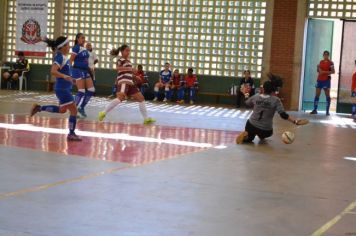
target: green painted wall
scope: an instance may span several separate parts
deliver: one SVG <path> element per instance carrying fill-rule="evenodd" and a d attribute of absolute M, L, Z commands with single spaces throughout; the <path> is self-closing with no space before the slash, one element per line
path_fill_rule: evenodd
<path fill-rule="evenodd" d="M 226 77 L 204 76 L 198 76 L 199 88 L 201 92 L 206 92 L 227 93 L 232 84 L 238 84 L 240 78 Z M 47 87 L 46 79 L 50 72 L 50 65 L 31 64 L 31 70 L 28 77 L 29 79 L 29 89 L 37 91 L 46 91 Z M 97 69 L 96 74 L 96 80 L 97 94 L 102 96 L 106 96 L 111 94 L 111 89 L 114 82 L 116 78 L 116 73 L 114 70 L 104 69 Z M 215 97 L 207 96 L 198 94 L 197 101 L 203 103 L 215 103 Z M 158 72 L 147 72 L 147 73 L 151 87 L 153 87 L 154 83 L 158 80 Z M 228 97 L 226 98 L 223 97 L 219 99 L 221 104 L 228 104 L 233 105 L 235 101 L 231 98 Z M 259 86 L 259 80 L 256 80 L 256 86 Z"/>

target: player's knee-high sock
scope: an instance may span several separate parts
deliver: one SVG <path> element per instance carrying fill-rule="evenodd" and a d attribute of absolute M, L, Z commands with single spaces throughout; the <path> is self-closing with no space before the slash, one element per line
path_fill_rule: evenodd
<path fill-rule="evenodd" d="M 317 96 L 315 96 L 314 101 L 314 110 L 317 110 L 318 109 L 319 97 Z"/>
<path fill-rule="evenodd" d="M 146 104 L 145 106 L 145 101 L 141 102 L 139 102 L 139 108 L 140 112 L 144 119 L 148 118 Z"/>
<path fill-rule="evenodd" d="M 54 113 L 59 113 L 59 106 L 53 105 L 44 105 L 46 106 L 41 106 L 41 111 L 44 111 Z"/>
<path fill-rule="evenodd" d="M 95 92 L 95 88 L 93 87 L 91 88 L 89 88 L 85 93 L 85 95 L 83 101 L 81 105 L 81 108 L 84 109 L 84 108 L 88 103 L 90 100 L 93 95 L 94 97 Z"/>
<path fill-rule="evenodd" d="M 69 116 L 69 124 L 68 122 L 69 126 L 69 130 L 70 134 L 74 134 L 74 133 L 76 126 L 77 120 L 77 116 L 71 116 L 73 115 Z"/>
<path fill-rule="evenodd" d="M 82 99 L 85 95 L 85 89 L 79 89 L 75 97 L 75 104 L 78 106 L 80 103 Z"/>
<path fill-rule="evenodd" d="M 107 113 L 111 111 L 113 109 L 122 102 L 121 101 L 121 100 L 117 98 L 116 98 L 112 100 L 107 106 L 105 110 L 105 113 Z"/>
<path fill-rule="evenodd" d="M 328 96 L 326 98 L 327 105 L 326 103 L 326 113 L 329 114 L 330 106 L 331 102 L 331 98 L 332 97 Z"/>
<path fill-rule="evenodd" d="M 171 95 L 170 90 L 169 88 L 165 88 L 165 98 L 168 100 L 170 100 L 171 96 L 169 95 Z"/>
<path fill-rule="evenodd" d="M 178 100 L 183 100 L 184 96 L 184 88 L 180 88 L 178 91 Z"/>
<path fill-rule="evenodd" d="M 159 92 L 159 88 L 158 87 L 154 87 L 154 97 L 157 98 L 158 98 Z"/>
<path fill-rule="evenodd" d="M 194 101 L 195 93 L 195 88 L 190 88 L 190 101 Z"/>
<path fill-rule="evenodd" d="M 355 102 L 352 106 L 352 115 L 356 115 L 356 104 Z"/>

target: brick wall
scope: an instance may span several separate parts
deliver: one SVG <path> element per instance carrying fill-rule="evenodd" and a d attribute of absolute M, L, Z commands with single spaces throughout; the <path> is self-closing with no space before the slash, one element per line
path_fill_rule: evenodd
<path fill-rule="evenodd" d="M 270 67 L 270 71 L 283 77 L 284 79 L 284 85 L 280 95 L 284 98 L 283 102 L 287 110 L 291 108 L 292 92 L 293 89 L 300 89 L 298 88 L 293 88 L 293 79 L 300 79 L 298 78 L 293 78 L 293 73 L 295 45 L 297 21 L 298 0 L 275 0 L 274 3 L 273 16 L 272 33 L 271 52 Z"/>

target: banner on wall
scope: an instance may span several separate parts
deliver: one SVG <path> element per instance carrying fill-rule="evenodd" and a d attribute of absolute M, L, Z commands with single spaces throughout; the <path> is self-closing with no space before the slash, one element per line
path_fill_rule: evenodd
<path fill-rule="evenodd" d="M 47 35 L 47 26 L 48 4 L 48 0 L 17 0 L 16 28 L 16 55 L 19 51 L 23 51 L 25 55 L 30 56 L 44 57 L 46 54 L 46 46 L 41 40 L 41 38 Z"/>

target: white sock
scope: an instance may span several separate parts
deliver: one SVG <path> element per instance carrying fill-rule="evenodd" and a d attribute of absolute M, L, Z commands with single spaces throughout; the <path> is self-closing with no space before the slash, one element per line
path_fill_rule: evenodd
<path fill-rule="evenodd" d="M 147 111 L 144 100 L 143 102 L 139 102 L 139 109 L 141 113 L 141 115 L 142 115 L 144 119 L 148 118 Z"/>
<path fill-rule="evenodd" d="M 118 105 L 122 102 L 117 98 L 115 99 L 113 99 L 107 106 L 105 110 L 106 115 L 108 113 Z"/>

